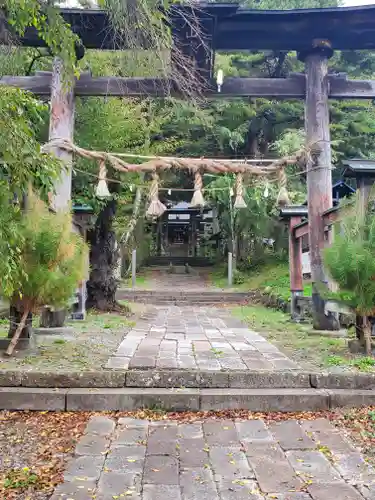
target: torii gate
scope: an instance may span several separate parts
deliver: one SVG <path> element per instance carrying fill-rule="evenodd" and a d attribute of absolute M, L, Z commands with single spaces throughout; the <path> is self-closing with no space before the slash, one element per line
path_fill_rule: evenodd
<path fill-rule="evenodd" d="M 309 227 L 308 231 L 313 284 L 327 281 L 322 262 L 322 250 L 324 246 L 324 223 L 323 214 L 332 207 L 331 149 L 330 142 L 328 99 L 375 99 L 375 81 L 347 80 L 346 75 L 328 75 L 328 61 L 334 50 L 375 49 L 375 6 L 281 11 L 257 11 L 241 8 L 236 4 L 214 4 L 200 4 L 194 14 L 205 36 L 205 44 L 198 43 L 181 14 L 191 8 L 177 5 L 172 7 L 171 25 L 173 38 L 186 55 L 194 59 L 197 73 L 207 81 L 207 97 L 271 97 L 281 99 L 305 98 L 305 124 L 307 145 L 315 145 L 307 169 Z M 50 138 L 72 138 L 74 126 L 74 96 L 164 96 L 167 90 L 173 94 L 179 93 L 175 82 L 152 78 L 94 78 L 84 74 L 68 88 L 66 84 L 62 85 L 63 66 L 61 60 L 55 59 L 52 74 L 41 73 L 28 77 L 2 77 L 0 83 L 32 91 L 37 95 L 51 95 Z M 305 64 L 305 74 L 292 75 L 288 78 L 228 78 L 224 80 L 220 93 L 216 92 L 216 85 L 212 78 L 214 50 L 262 50 L 297 51 L 299 57 Z M 61 13 L 80 37 L 84 47 L 88 49 L 122 49 L 111 28 L 107 13 L 99 10 L 62 9 Z M 62 175 L 56 194 L 55 205 L 59 208 L 65 207 L 70 200 L 71 188 L 71 154 L 58 149 L 56 153 L 69 167 Z M 317 287 L 313 286 L 313 310 L 315 327 L 325 329 L 332 327 L 330 320 L 324 313 L 324 302 L 319 295 Z M 29 29 L 21 41 L 26 46 L 42 46 L 43 42 Z"/>

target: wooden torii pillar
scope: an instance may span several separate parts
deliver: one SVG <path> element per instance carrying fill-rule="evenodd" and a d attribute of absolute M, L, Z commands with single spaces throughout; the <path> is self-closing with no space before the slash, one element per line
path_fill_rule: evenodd
<path fill-rule="evenodd" d="M 289 236 L 289 270 L 290 280 L 291 302 L 291 318 L 296 321 L 300 320 L 301 316 L 300 309 L 297 303 L 297 298 L 303 294 L 303 281 L 302 258 L 302 238 L 295 238 L 294 233 L 294 227 L 301 222 L 303 217 L 307 217 L 307 213 L 308 211 L 306 206 L 291 206 L 293 205 L 284 207 L 280 212 L 280 215 L 282 219 L 288 222 Z"/>
<path fill-rule="evenodd" d="M 308 213 L 309 225 L 309 241 L 312 283 L 312 301 L 313 323 L 315 329 L 330 330 L 337 329 L 337 324 L 331 316 L 325 315 L 325 302 L 318 290 L 328 286 L 328 278 L 323 266 L 322 253 L 326 244 L 324 226 L 323 213 L 332 207 L 332 166 L 329 121 L 329 113 L 328 98 L 329 94 L 328 59 L 334 54 L 330 42 L 326 40 L 314 40 L 311 48 L 299 54 L 300 60 L 305 61 L 306 79 L 305 125 L 307 146 L 310 151 L 309 160 L 307 164 Z"/>
<path fill-rule="evenodd" d="M 62 139 L 73 140 L 75 103 L 74 90 L 75 81 L 74 76 L 69 74 L 65 69 L 63 60 L 58 57 L 54 57 L 51 84 L 50 111 L 49 140 Z M 52 208 L 57 211 L 65 210 L 69 208 L 71 203 L 72 183 L 72 153 L 57 147 L 51 148 L 51 152 L 62 161 L 63 167 L 59 178 L 54 185 L 55 191 L 52 196 L 51 202 Z M 65 319 L 65 311 L 51 311 L 48 307 L 43 309 L 41 317 L 41 326 L 46 327 L 62 327 Z"/>

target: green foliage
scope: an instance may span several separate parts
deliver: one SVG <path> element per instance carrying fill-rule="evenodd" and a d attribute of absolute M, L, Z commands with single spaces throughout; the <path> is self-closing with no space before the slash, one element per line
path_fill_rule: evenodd
<path fill-rule="evenodd" d="M 1 0 L 0 6 L 6 13 L 8 24 L 15 30 L 16 34 L 23 36 L 27 28 L 31 27 L 37 30 L 38 35 L 45 43 L 53 55 L 57 55 L 63 59 L 67 71 L 72 71 L 76 70 L 76 59 L 75 46 L 79 39 L 72 31 L 67 23 L 66 24 L 51 1 L 28 0 L 26 1 L 13 0 Z"/>
<path fill-rule="evenodd" d="M 356 309 L 360 315 L 370 315 L 374 312 L 375 296 L 375 218 L 373 212 L 370 208 L 363 214 L 361 199 L 357 197 L 356 204 L 344 219 L 337 224 L 337 233 L 331 246 L 324 251 L 324 262 L 330 274 L 339 287 L 338 297 Z"/>
<path fill-rule="evenodd" d="M 41 190 L 45 197 L 52 188 L 52 183 L 57 177 L 57 173 L 60 168 L 60 163 L 50 155 L 42 152 L 36 137 L 43 123 L 43 115 L 47 107 L 30 94 L 14 88 L 0 87 L 0 126 L 1 130 L 0 139 L 0 179 L 7 182 L 10 193 L 21 196 L 30 181 L 36 189 Z"/>
<path fill-rule="evenodd" d="M 16 296 L 25 309 L 32 310 L 43 305 L 61 306 L 66 305 L 78 283 L 83 279 L 87 258 L 88 250 L 86 245 L 80 236 L 72 232 L 72 217 L 70 212 L 53 214 L 30 190 L 28 197 L 27 208 L 21 216 L 19 211 L 8 202 L 8 209 L 4 202 L 0 215 L 0 249 L 2 256 L 0 263 L 0 274 L 2 278 L 0 286 L 1 295 L 11 300 Z M 8 235 L 1 234 L 4 230 L 3 216 L 7 222 L 11 221 L 14 228 L 14 239 L 5 239 Z M 11 274 L 9 270 L 9 261 L 10 257 L 14 265 Z"/>
<path fill-rule="evenodd" d="M 235 269 L 233 273 L 233 284 L 235 285 L 239 285 L 244 283 L 245 281 L 245 276 L 239 270 Z"/>

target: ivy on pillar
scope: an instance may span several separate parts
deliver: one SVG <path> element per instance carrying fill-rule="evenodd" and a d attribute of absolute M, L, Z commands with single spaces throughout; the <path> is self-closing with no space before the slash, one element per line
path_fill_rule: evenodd
<path fill-rule="evenodd" d="M 325 233 L 323 213 L 332 207 L 332 164 L 330 139 L 328 98 L 329 92 L 328 67 L 328 59 L 334 54 L 330 42 L 326 40 L 313 40 L 311 47 L 299 54 L 299 59 L 305 62 L 306 78 L 305 128 L 307 145 L 310 154 L 307 165 L 308 214 L 309 222 L 309 241 L 312 283 L 312 302 L 313 324 L 315 329 L 334 330 L 339 327 L 333 316 L 325 314 L 325 302 L 320 291 L 327 287 L 328 278 L 324 269 L 322 255 L 325 244 Z"/>

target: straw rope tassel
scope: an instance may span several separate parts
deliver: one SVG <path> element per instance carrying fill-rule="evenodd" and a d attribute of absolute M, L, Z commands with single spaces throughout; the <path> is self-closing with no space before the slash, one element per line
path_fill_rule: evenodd
<path fill-rule="evenodd" d="M 244 208 L 248 207 L 243 197 L 243 177 L 241 173 L 236 174 L 236 179 L 235 190 L 236 196 L 234 206 L 234 208 L 241 209 L 239 208 Z"/>
<path fill-rule="evenodd" d="M 279 185 L 280 187 L 279 193 L 277 199 L 277 205 L 281 207 L 285 206 L 290 204 L 290 201 L 287 189 L 287 179 L 284 167 L 281 167 L 278 172 Z"/>
<path fill-rule="evenodd" d="M 106 171 L 105 161 L 101 160 L 99 164 L 99 171 L 98 180 L 99 178 L 98 184 L 96 188 L 96 196 L 102 198 L 112 197 L 108 189 L 107 180 L 106 182 L 106 177 L 107 169 Z"/>
<path fill-rule="evenodd" d="M 194 177 L 194 193 L 191 201 L 190 206 L 195 207 L 202 207 L 206 204 L 205 203 L 202 190 L 203 188 L 203 181 L 202 176 L 198 168 L 195 172 Z"/>
<path fill-rule="evenodd" d="M 165 205 L 159 200 L 158 194 L 159 176 L 155 171 L 153 174 L 153 179 L 151 184 L 149 196 L 150 200 L 150 204 L 146 213 L 150 217 L 160 217 L 167 209 Z"/>

